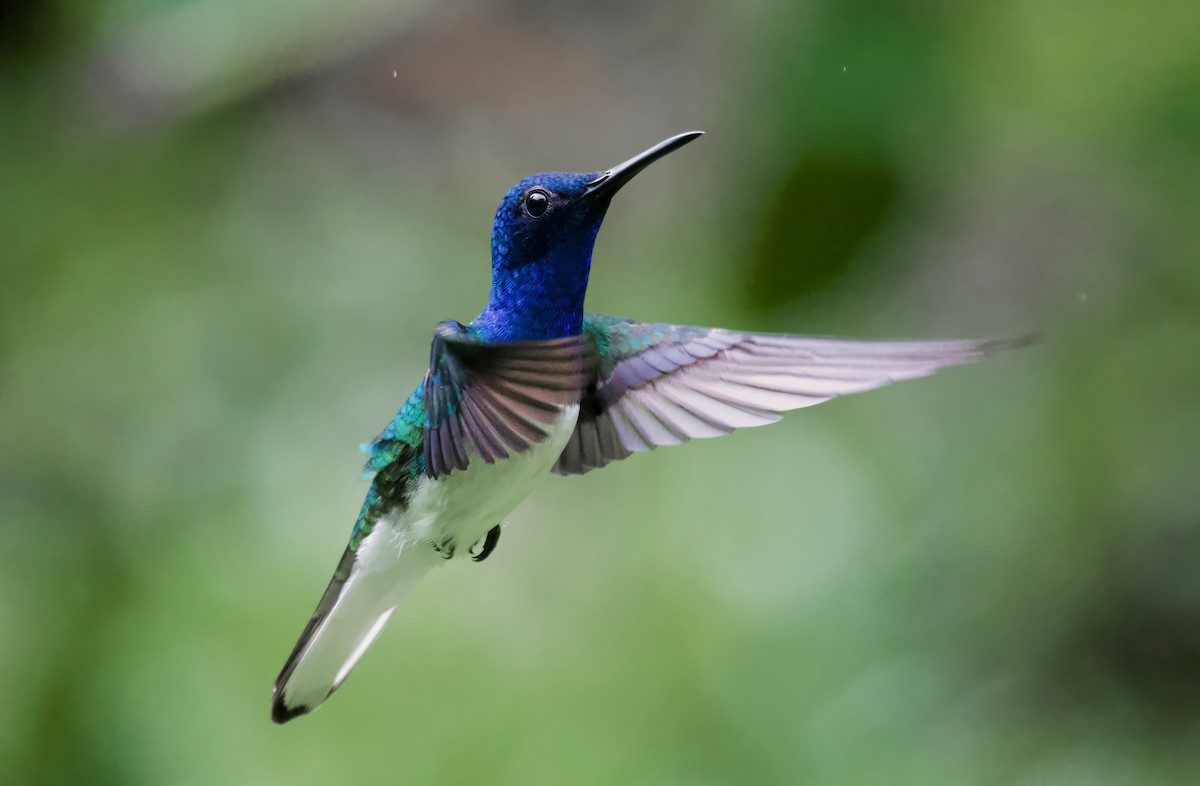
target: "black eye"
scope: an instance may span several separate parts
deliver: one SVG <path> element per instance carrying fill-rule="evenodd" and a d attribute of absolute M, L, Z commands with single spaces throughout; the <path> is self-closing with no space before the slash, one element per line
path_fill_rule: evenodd
<path fill-rule="evenodd" d="M 539 218 L 545 214 L 549 208 L 550 204 L 549 194 L 544 189 L 533 189 L 526 194 L 524 201 L 524 208 L 526 213 L 531 217 L 535 219 Z"/>

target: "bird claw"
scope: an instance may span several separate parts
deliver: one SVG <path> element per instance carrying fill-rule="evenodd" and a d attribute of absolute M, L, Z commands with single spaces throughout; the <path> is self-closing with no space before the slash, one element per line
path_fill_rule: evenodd
<path fill-rule="evenodd" d="M 500 525 L 498 524 L 490 529 L 483 538 L 472 547 L 468 552 L 472 560 L 476 562 L 481 562 L 489 557 L 496 547 L 500 536 Z M 453 537 L 448 537 L 441 541 L 431 541 L 432 548 L 444 559 L 448 560 L 454 558 L 456 551 L 456 543 Z M 478 546 L 478 551 L 474 550 Z"/>
<path fill-rule="evenodd" d="M 488 558 L 494 550 L 499 540 L 501 529 L 499 523 L 491 528 L 480 542 L 474 545 L 479 546 L 479 552 L 469 551 L 472 560 L 476 562 L 481 562 Z"/>
<path fill-rule="evenodd" d="M 437 542 L 432 542 L 433 549 L 446 560 L 453 558 L 456 550 L 456 545 L 453 538 L 449 537 L 439 543 Z"/>

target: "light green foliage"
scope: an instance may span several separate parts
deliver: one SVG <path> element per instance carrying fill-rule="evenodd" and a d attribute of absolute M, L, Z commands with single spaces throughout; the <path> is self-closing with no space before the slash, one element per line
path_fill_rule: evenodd
<path fill-rule="evenodd" d="M 58 11 L 0 23 L 0 676 L 0 782 L 7 784 L 597 784 L 1089 784 L 1200 783 L 1200 491 L 1200 21 L 1194 3 L 830 0 L 716 4 L 444 4 L 231 2 L 59 2 L 25 4 Z M 449 564 L 412 591 L 346 685 L 315 714 L 278 729 L 267 720 L 271 684 L 327 581 L 366 493 L 354 448 L 404 408 L 381 457 L 414 444 L 432 328 L 443 319 L 470 320 L 487 297 L 489 221 L 503 190 L 531 171 L 612 165 L 669 134 L 697 127 L 709 135 L 649 169 L 614 200 L 595 254 L 588 310 L 668 323 L 891 338 L 1044 333 L 1039 347 L 792 414 L 773 426 L 633 457 L 581 478 L 552 478 L 510 518 L 497 552 L 484 564 Z M 641 338 L 610 326 L 595 331 L 608 356 Z"/>

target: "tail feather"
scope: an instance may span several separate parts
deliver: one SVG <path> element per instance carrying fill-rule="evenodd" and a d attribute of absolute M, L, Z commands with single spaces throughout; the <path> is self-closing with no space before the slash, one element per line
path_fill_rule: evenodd
<path fill-rule="evenodd" d="M 362 565 L 361 555 L 346 549 L 332 579 L 279 675 L 274 686 L 271 716 L 274 723 L 281 724 L 315 709 L 338 688 L 360 658 L 383 630 L 403 591 L 426 571 L 431 563 L 409 547 L 381 570 Z"/>

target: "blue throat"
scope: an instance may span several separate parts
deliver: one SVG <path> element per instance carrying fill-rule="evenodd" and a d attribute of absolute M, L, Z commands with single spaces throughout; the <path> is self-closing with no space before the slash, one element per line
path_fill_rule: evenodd
<path fill-rule="evenodd" d="M 591 255 L 590 246 L 581 258 L 568 263 L 560 260 L 546 260 L 547 264 L 532 263 L 495 275 L 488 304 L 473 323 L 487 341 L 514 341 L 558 338 L 577 335 L 581 332 Z"/>
<path fill-rule="evenodd" d="M 556 225 L 538 227 L 536 232 L 507 214 L 503 205 L 493 228 L 492 245 L 493 274 L 490 298 L 486 307 L 473 323 L 485 340 L 499 341 L 544 340 L 577 335 L 581 333 L 585 299 L 594 245 L 607 205 L 606 200 L 589 204 L 587 211 L 570 215 Z"/>

